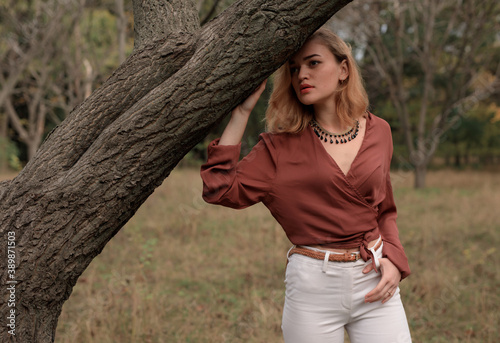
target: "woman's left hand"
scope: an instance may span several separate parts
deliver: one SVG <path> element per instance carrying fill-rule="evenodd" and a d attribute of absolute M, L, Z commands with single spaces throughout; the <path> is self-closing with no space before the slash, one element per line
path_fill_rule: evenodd
<path fill-rule="evenodd" d="M 398 286 L 401 279 L 401 273 L 397 268 L 389 259 L 385 258 L 380 258 L 380 269 L 382 276 L 378 284 L 375 288 L 365 295 L 365 302 L 375 302 L 381 300 L 383 304 L 388 301 L 392 297 L 396 291 Z M 373 266 L 371 262 L 362 270 L 365 274 L 373 270 Z"/>

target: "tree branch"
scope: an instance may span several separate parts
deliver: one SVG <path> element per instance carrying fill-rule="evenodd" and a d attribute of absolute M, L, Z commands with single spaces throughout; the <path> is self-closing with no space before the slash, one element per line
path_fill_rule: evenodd
<path fill-rule="evenodd" d="M 153 1 L 133 0 L 134 22 L 135 39 L 134 44 L 134 49 L 141 49 L 144 45 L 152 44 L 159 39 L 170 38 L 171 33 L 192 33 L 200 28 L 198 13 L 192 0 L 163 0 Z"/>
<path fill-rule="evenodd" d="M 4 107 L 11 122 L 15 130 L 18 134 L 20 138 L 23 142 L 28 143 L 29 141 L 29 134 L 22 124 L 20 119 L 16 112 L 14 107 L 12 104 L 10 97 L 6 97 L 4 101 Z"/>
<path fill-rule="evenodd" d="M 113 74 L 107 81 L 80 105 L 48 136 L 35 157 L 31 159 L 21 173 L 32 173 L 47 181 L 72 167 L 108 125 L 155 87 L 166 80 L 189 60 L 195 48 L 195 39 L 190 35 L 181 34 L 177 35 L 171 34 L 171 40 L 164 40 L 154 45 L 145 46 L 130 56 Z M 65 148 L 54 151 L 54 146 L 65 146 Z M 57 133 L 57 140 L 53 139 Z"/>

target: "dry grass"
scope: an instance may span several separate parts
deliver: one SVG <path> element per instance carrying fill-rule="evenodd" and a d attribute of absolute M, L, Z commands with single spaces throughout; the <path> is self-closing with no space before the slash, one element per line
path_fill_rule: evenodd
<path fill-rule="evenodd" d="M 108 245 L 100 256 L 95 259 L 81 278 L 63 309 L 56 337 L 56 342 L 254 342 L 273 341 L 280 338 L 280 315 L 283 298 L 282 278 L 287 244 L 281 229 L 276 225 L 262 205 L 241 212 L 206 204 L 201 199 L 201 181 L 196 170 L 175 170 L 167 180 L 153 195 L 136 215 Z"/>
<path fill-rule="evenodd" d="M 289 244 L 281 229 L 262 204 L 240 211 L 205 204 L 200 198 L 201 186 L 198 170 L 178 169 L 161 186 L 91 264 L 79 280 L 60 317 L 56 338 L 57 343 L 106 342 L 282 342 L 280 326 L 284 291 L 285 256 Z M 413 274 L 401 284 L 403 298 L 414 342 L 497 342 L 499 335 L 500 274 L 499 269 L 500 218 L 498 206 L 500 202 L 500 176 L 491 173 L 438 171 L 428 173 L 428 189 L 413 191 L 411 173 L 393 173 L 393 180 L 399 215 L 400 235 L 410 260 Z"/>
<path fill-rule="evenodd" d="M 402 239 L 410 259 L 414 274 L 403 284 L 407 313 L 416 342 L 498 342 L 500 335 L 499 331 L 500 277 L 499 269 L 500 225 L 500 218 L 498 206 L 500 202 L 500 175 L 491 173 L 481 173 L 440 171 L 429 174 L 428 189 L 415 191 L 405 187 L 396 188 L 395 193 L 399 208 L 399 223 Z"/>

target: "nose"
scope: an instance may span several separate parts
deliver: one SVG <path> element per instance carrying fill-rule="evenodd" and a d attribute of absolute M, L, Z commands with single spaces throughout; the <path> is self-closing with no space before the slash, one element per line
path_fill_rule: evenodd
<path fill-rule="evenodd" d="M 298 76 L 298 80 L 301 81 L 302 81 L 309 78 L 309 75 L 306 67 L 302 67 L 299 69 Z"/>

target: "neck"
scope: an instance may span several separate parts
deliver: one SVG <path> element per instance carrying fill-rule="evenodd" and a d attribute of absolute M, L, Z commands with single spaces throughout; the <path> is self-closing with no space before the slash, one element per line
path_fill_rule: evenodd
<path fill-rule="evenodd" d="M 350 128 L 342 124 L 336 112 L 335 102 L 333 101 L 325 104 L 314 104 L 314 116 L 317 122 L 325 129 L 332 132 L 342 132 Z"/>

